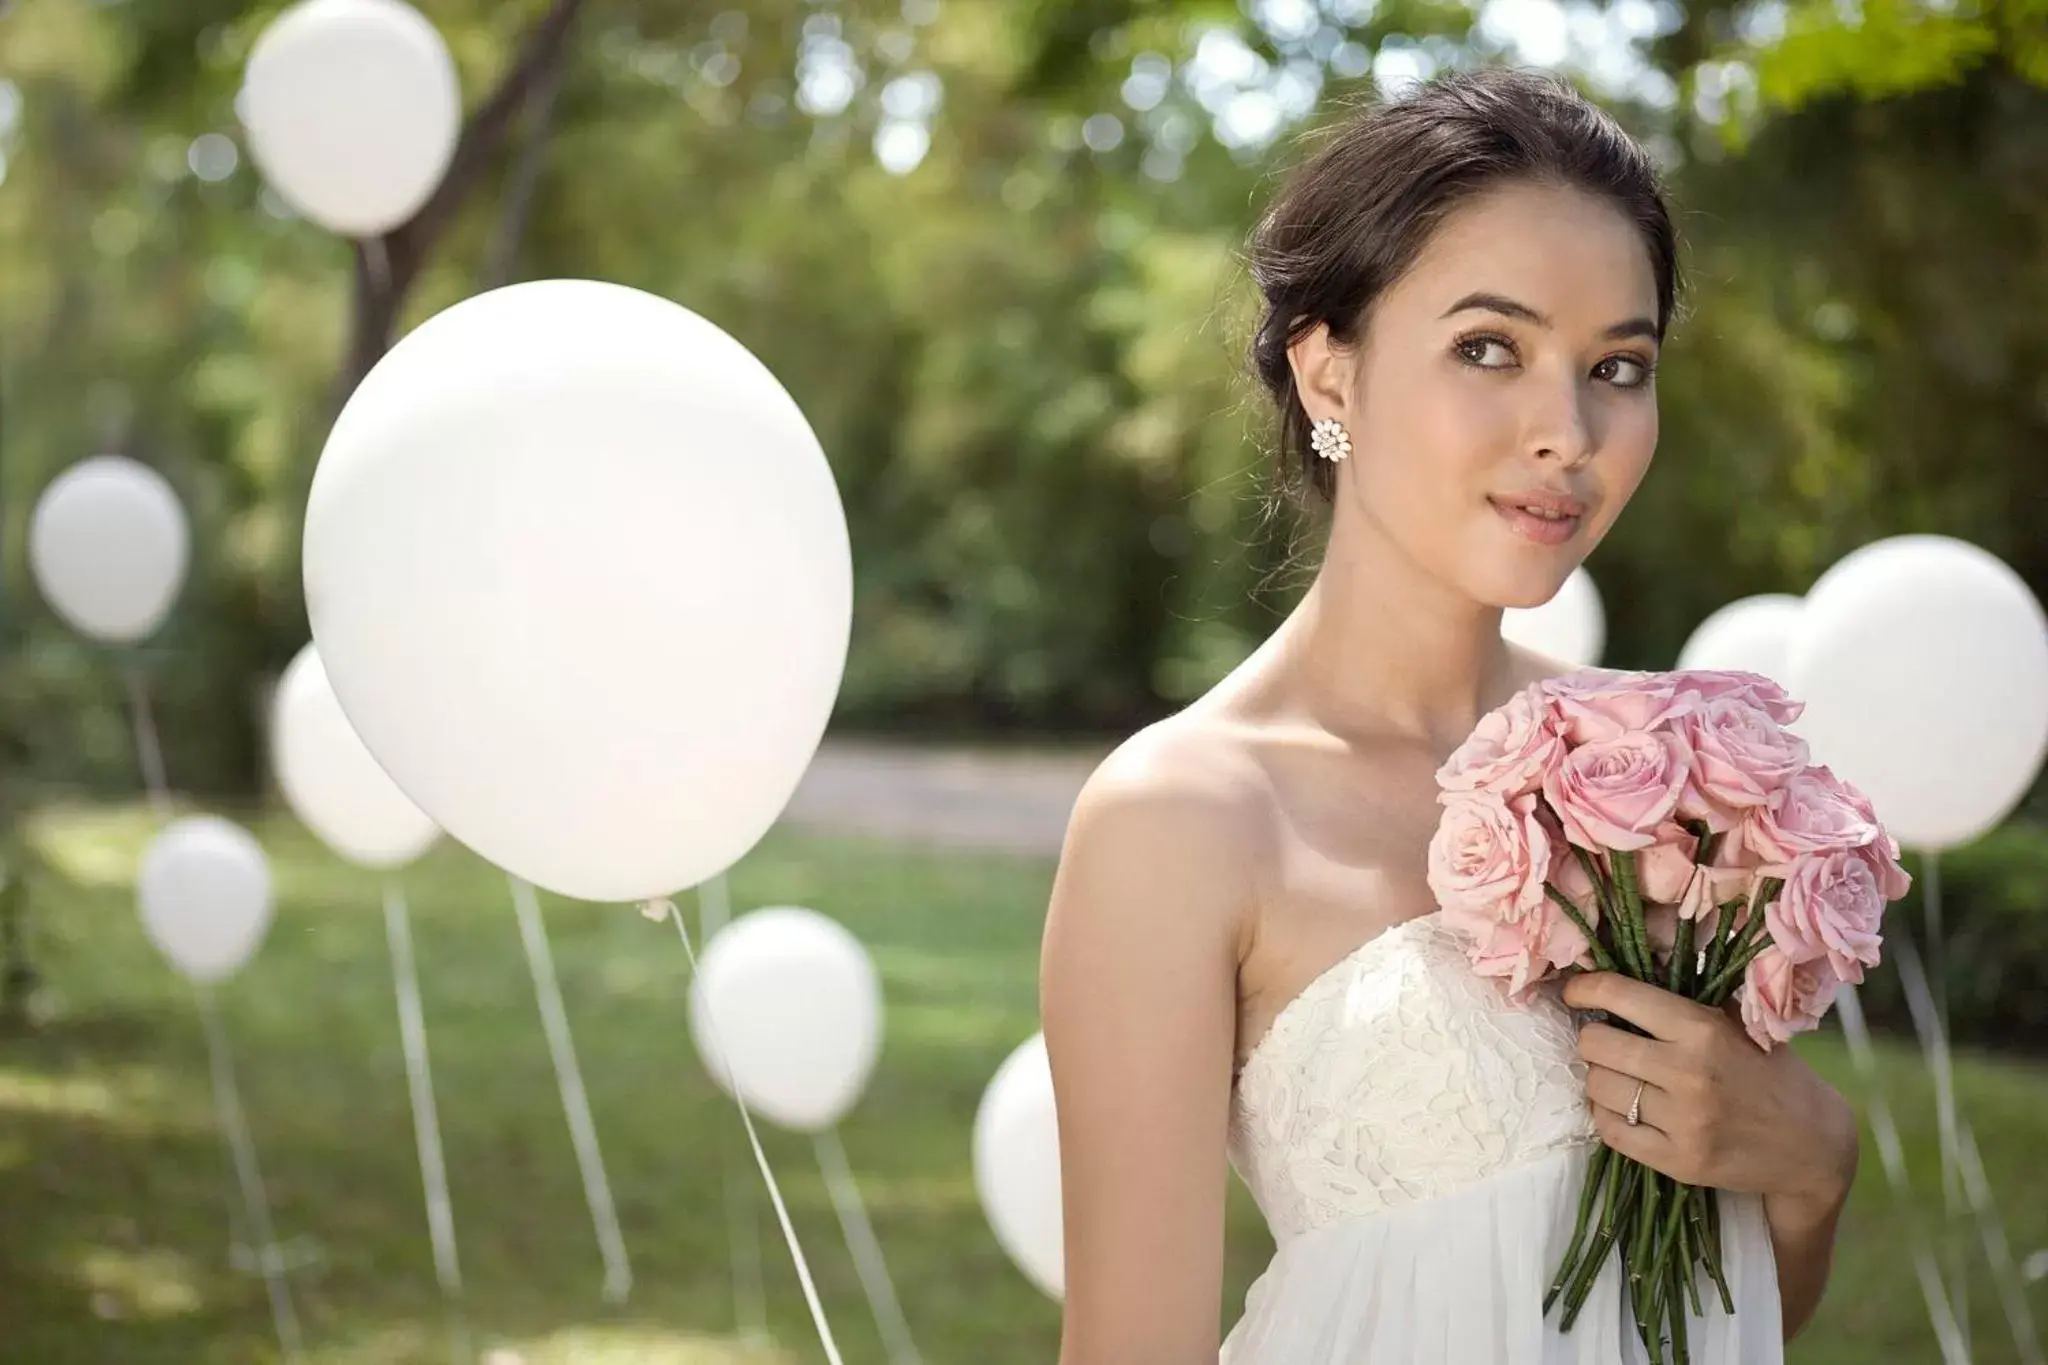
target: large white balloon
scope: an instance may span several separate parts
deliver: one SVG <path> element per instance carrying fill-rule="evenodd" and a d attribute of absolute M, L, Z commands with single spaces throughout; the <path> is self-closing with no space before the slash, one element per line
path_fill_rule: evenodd
<path fill-rule="evenodd" d="M 354 728 L 399 786 L 452 836 L 531 883 L 583 900 L 643 900 L 702 883 L 739 859 L 779 817 L 815 752 L 841 683 L 851 618 L 851 563 L 844 513 L 825 455 L 795 402 L 760 361 L 719 328 L 679 305 L 620 285 L 546 280 L 503 288 L 453 306 L 403 339 L 368 375 L 339 416 L 318 466 L 306 518 L 304 569 L 309 618 L 329 677 Z"/>
<path fill-rule="evenodd" d="M 976 1187 L 985 1213 L 1000 1244 L 1029 1279 L 1046 1294 L 1058 1300 L 1064 1296 L 1064 1257 L 1061 1171 L 1053 1087 L 1043 1035 L 1038 1033 L 1022 1044 L 1001 1064 L 985 1091 L 976 1116 L 973 1137 L 973 1159 Z"/>
<path fill-rule="evenodd" d="M 77 631 L 107 643 L 128 644 L 147 638 L 161 624 L 182 587 L 188 563 L 189 535 L 184 509 L 168 483 L 155 471 L 125 456 L 101 455 L 77 463 L 53 480 L 38 500 L 29 529 L 29 563 L 39 590 L 55 611 Z"/>
<path fill-rule="evenodd" d="M 1808 703 L 1799 726 L 1814 755 L 1864 791 L 1893 835 L 1908 846 L 1936 850 L 1968 842 L 2001 821 L 2028 790 L 2048 751 L 2048 616 L 2018 575 L 1989 552 L 1952 538 L 1915 534 L 1866 545 L 1828 571 L 1809 593 L 1790 661 L 1791 689 Z"/>
<path fill-rule="evenodd" d="M 1789 688 L 1789 661 L 1791 646 L 1803 608 L 1803 598 L 1787 594 L 1760 594 L 1731 601 L 1708 616 L 1694 631 L 1679 654 L 1679 669 L 1746 671 L 1759 674 Z"/>
<path fill-rule="evenodd" d="M 256 840 L 245 829 L 223 818 L 207 815 L 182 818 L 165 827 L 146 849 L 138 875 L 138 906 L 147 936 L 181 973 L 198 982 L 216 982 L 241 969 L 261 944 L 272 918 L 272 883 L 268 861 Z"/>
<path fill-rule="evenodd" d="M 251 153 L 271 187 L 305 216 L 340 234 L 364 238 L 384 234 L 408 220 L 437 188 L 450 163 L 460 131 L 461 99 L 457 73 L 445 43 L 433 24 L 403 0 L 306 0 L 283 11 L 264 29 L 250 53 L 238 108 L 248 133 Z"/>
<path fill-rule="evenodd" d="M 439 829 L 390 779 L 354 732 L 333 693 L 315 646 L 309 644 L 301 650 L 283 674 L 273 702 L 272 741 L 274 765 L 281 789 L 295 814 L 337 854 L 358 865 L 380 869 L 396 868 L 417 859 L 438 837 Z"/>
<path fill-rule="evenodd" d="M 1539 607 L 1510 609 L 1503 613 L 1502 634 L 1508 641 L 1562 662 L 1586 666 L 1597 665 L 1605 644 L 1605 620 L 1601 598 L 1590 574 L 1582 567 L 1575 569 L 1553 597 Z"/>
<path fill-rule="evenodd" d="M 694 1044 L 714 1080 L 730 1093 L 735 1080 L 750 1109 L 782 1127 L 817 1133 L 835 1125 L 863 1094 L 880 1046 L 882 999 L 878 975 L 867 952 L 847 929 L 821 913 L 798 907 L 774 907 L 743 914 L 713 936 L 702 956 L 690 996 L 690 1024 Z"/>

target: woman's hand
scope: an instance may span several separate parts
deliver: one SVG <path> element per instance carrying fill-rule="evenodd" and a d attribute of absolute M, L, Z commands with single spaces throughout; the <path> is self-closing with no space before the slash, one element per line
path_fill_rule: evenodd
<path fill-rule="evenodd" d="M 1818 1211 L 1838 1206 L 1854 1176 L 1858 1143 L 1857 1121 L 1847 1102 L 1788 1046 L 1766 1052 L 1757 1046 L 1729 1010 L 1716 1009 L 1617 973 L 1578 974 L 1564 986 L 1564 1000 L 1574 1008 L 1603 1010 L 1641 1027 L 1650 1038 L 1597 1022 L 1580 1029 L 1579 1048 L 1588 1065 L 1588 1103 L 1599 1133 L 1609 1147 L 1683 1183 L 1768 1196 L 1792 1207 Z M 1641 1084 L 1639 1124 L 1631 1127 L 1625 1118 Z"/>

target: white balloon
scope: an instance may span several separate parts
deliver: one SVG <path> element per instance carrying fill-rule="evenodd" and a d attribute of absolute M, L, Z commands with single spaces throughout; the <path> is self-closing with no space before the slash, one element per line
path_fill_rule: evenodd
<path fill-rule="evenodd" d="M 1828 571 L 1810 591 L 1790 658 L 1791 690 L 1808 704 L 1798 726 L 1816 758 L 1864 791 L 1893 836 L 1908 846 L 1936 850 L 1968 842 L 2000 822 L 2025 794 L 2048 752 L 2048 617 L 2020 577 L 1994 555 L 1965 542 L 1938 535 L 1895 537 L 1861 548 Z"/>
<path fill-rule="evenodd" d="M 880 1047 L 882 999 L 878 975 L 867 952 L 849 930 L 815 910 L 776 906 L 743 914 L 713 936 L 702 955 L 690 996 L 690 1027 L 699 1055 L 714 1080 L 730 1094 L 735 1080 L 750 1109 L 781 1127 L 818 1133 L 837 1124 L 864 1092 Z"/>
<path fill-rule="evenodd" d="M 461 128 L 461 97 L 456 69 L 445 43 L 431 22 L 402 0 L 304 0 L 280 13 L 262 32 L 251 52 L 236 106 L 248 133 L 251 153 L 271 187 L 303 215 L 342 235 L 367 238 L 384 234 L 408 220 L 435 191 L 450 164 Z"/>
<path fill-rule="evenodd" d="M 1026 1040 L 1001 1064 L 984 1093 L 974 1124 L 973 1161 L 976 1185 L 982 1206 L 1000 1245 L 1040 1291 L 1057 1300 L 1064 1296 L 1064 1254 L 1061 1176 L 1056 1108 L 1043 1033 Z"/>
<path fill-rule="evenodd" d="M 104 642 L 128 645 L 146 638 L 160 626 L 182 587 L 188 563 L 189 533 L 184 510 L 171 486 L 155 471 L 125 456 L 103 455 L 78 462 L 52 481 L 38 500 L 29 529 L 29 563 L 40 592 L 58 614 L 77 631 Z"/>
<path fill-rule="evenodd" d="M 1590 573 L 1582 566 L 1574 570 L 1550 601 L 1533 608 L 1514 608 L 1503 612 L 1502 636 L 1510 642 L 1559 661 L 1584 666 L 1597 665 L 1604 647 L 1605 623 L 1601 598 Z"/>
<path fill-rule="evenodd" d="M 237 972 L 260 946 L 272 919 L 272 880 L 268 862 L 256 839 L 240 826 L 216 815 L 185 817 L 171 823 L 147 846 L 137 879 L 139 907 L 146 934 L 179 971 L 195 981 L 215 982 Z"/>
<path fill-rule="evenodd" d="M 284 672 L 273 701 L 272 740 L 274 767 L 284 796 L 298 818 L 337 854 L 355 864 L 376 869 L 397 868 L 418 858 L 438 838 L 439 829 L 391 780 L 354 732 L 333 693 L 315 646 L 305 646 Z"/>
<path fill-rule="evenodd" d="M 1786 594 L 1761 594 L 1734 600 L 1712 613 L 1694 630 L 1681 651 L 1677 666 L 1681 669 L 1744 671 L 1759 674 L 1788 688 L 1790 647 L 1803 609 L 1803 598 Z"/>
<path fill-rule="evenodd" d="M 452 836 L 535 885 L 585 900 L 644 900 L 702 883 L 744 856 L 781 813 L 814 754 L 840 687 L 851 619 L 851 561 L 844 515 L 826 458 L 796 403 L 757 359 L 715 325 L 676 304 L 629 288 L 586 281 L 542 281 L 503 288 L 455 305 L 408 335 L 369 373 L 336 422 L 316 472 L 305 523 L 304 572 L 309 618 L 332 684 L 356 731 L 403 790 Z"/>

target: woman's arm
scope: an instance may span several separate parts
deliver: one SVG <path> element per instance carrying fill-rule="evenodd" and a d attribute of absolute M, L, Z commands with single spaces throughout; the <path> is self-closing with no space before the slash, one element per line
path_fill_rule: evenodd
<path fill-rule="evenodd" d="M 1042 949 L 1042 1011 L 1060 1125 L 1066 1292 L 1060 1365 L 1214 1365 L 1218 1351 L 1227 1168 L 1226 1130 L 1235 1040 L 1236 969 L 1257 860 L 1259 812 L 1241 782 L 1159 739 L 1155 730 L 1124 746 L 1093 778 L 1076 806 L 1055 885 Z"/>
<path fill-rule="evenodd" d="M 1819 1145 L 1834 1156 L 1833 1168 L 1823 1171 L 1812 1189 L 1766 1194 L 1765 1209 L 1777 1265 L 1784 1336 L 1788 1340 L 1805 1327 L 1819 1306 L 1831 1271 L 1837 1224 L 1855 1177 L 1859 1154 L 1859 1132 L 1855 1112 L 1836 1090 L 1814 1077 L 1817 1087 L 1812 1130 Z"/>

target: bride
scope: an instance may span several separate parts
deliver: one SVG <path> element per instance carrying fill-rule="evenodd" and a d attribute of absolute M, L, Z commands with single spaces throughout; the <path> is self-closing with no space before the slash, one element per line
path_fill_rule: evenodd
<path fill-rule="evenodd" d="M 1185 1365 L 1218 1359 L 1227 1165 L 1246 1180 L 1278 1244 L 1220 1351 L 1228 1365 L 1602 1365 L 1646 1360 L 1612 1259 L 1570 1333 L 1541 1302 L 1572 1230 L 1586 1159 L 1598 1141 L 1680 1180 L 1720 1188 L 1732 1317 L 1709 1292 L 1688 1336 L 1701 1365 L 1771 1365 L 1820 1300 L 1858 1147 L 1854 1114 L 1788 1047 L 1764 1055 L 1728 1015 L 1618 976 L 1585 974 L 1522 1010 L 1477 976 L 1431 907 L 1425 856 L 1438 811 L 1433 774 L 1482 714 L 1560 666 L 1502 642 L 1501 609 L 1543 603 L 1600 541 L 1648 470 L 1658 431 L 1655 366 L 1677 294 L 1675 234 L 1649 158 L 1609 117 L 1551 78 L 1498 70 L 1445 77 L 1342 124 L 1271 205 L 1250 245 L 1267 312 L 1254 347 L 1256 370 L 1279 406 L 1282 457 L 1330 508 L 1329 540 L 1316 582 L 1271 639 L 1205 697 L 1126 742 L 1092 778 L 1073 815 L 1044 934 L 1041 1002 L 1059 1112 L 1066 1248 L 1062 1365 Z M 1607 1010 L 1652 1036 L 1576 1022 L 1572 1009 Z"/>

